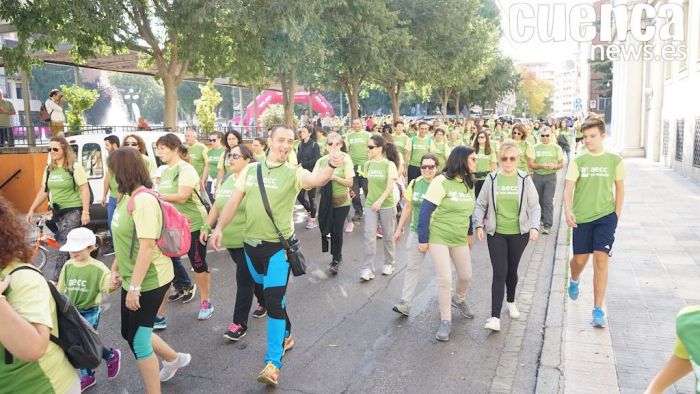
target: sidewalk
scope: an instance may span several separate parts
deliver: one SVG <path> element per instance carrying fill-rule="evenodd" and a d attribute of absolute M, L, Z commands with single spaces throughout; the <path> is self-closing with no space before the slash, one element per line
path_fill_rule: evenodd
<path fill-rule="evenodd" d="M 641 159 L 630 159 L 625 162 L 628 174 L 623 213 L 616 235 L 610 266 L 606 300 L 608 329 L 595 329 L 590 324 L 593 299 L 592 276 L 592 261 L 588 264 L 582 276 L 581 295 L 575 303 L 562 295 L 561 285 L 569 273 L 565 255 L 556 263 L 566 265 L 559 269 L 553 284 L 551 303 L 564 303 L 561 363 L 556 369 L 563 370 L 563 386 L 560 379 L 559 391 L 570 393 L 641 393 L 672 354 L 675 340 L 675 315 L 685 305 L 700 304 L 700 187 L 663 166 Z M 694 393 L 694 378 L 689 375 L 666 392 Z M 570 245 L 564 246 L 560 245 L 570 251 Z M 545 341 L 557 339 L 553 336 Z"/>

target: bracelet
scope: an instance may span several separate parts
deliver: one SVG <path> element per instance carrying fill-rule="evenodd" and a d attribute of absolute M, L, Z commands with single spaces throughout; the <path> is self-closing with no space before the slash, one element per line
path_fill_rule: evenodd
<path fill-rule="evenodd" d="M 210 232 L 211 232 L 211 226 L 207 224 L 205 224 L 200 227 L 200 231 L 205 232 L 203 231 Z"/>
<path fill-rule="evenodd" d="M 82 214 L 88 214 L 89 216 L 90 212 L 88 211 L 82 211 Z"/>
<path fill-rule="evenodd" d="M 329 158 L 328 165 L 328 166 L 332 168 L 332 169 L 336 169 L 337 167 L 331 164 L 330 160 Z"/>
<path fill-rule="evenodd" d="M 141 293 L 140 292 L 141 290 L 141 286 L 135 286 L 131 285 L 130 284 L 128 292 L 129 291 L 133 291 Z"/>

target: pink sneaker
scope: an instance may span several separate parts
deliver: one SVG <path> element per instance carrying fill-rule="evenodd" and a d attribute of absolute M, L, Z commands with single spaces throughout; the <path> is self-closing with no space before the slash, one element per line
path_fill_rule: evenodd
<path fill-rule="evenodd" d="M 81 392 L 86 390 L 96 385 L 96 379 L 94 375 L 93 373 L 93 375 L 83 376 L 82 375 L 80 379 L 81 383 Z"/>
<path fill-rule="evenodd" d="M 113 357 L 111 360 L 106 360 L 107 370 L 107 376 L 109 380 L 113 379 L 117 377 L 120 371 L 120 363 L 121 353 L 119 349 L 112 349 Z"/>
<path fill-rule="evenodd" d="M 344 231 L 347 233 L 352 233 L 354 230 L 354 224 L 352 221 L 348 221 L 345 226 Z"/>

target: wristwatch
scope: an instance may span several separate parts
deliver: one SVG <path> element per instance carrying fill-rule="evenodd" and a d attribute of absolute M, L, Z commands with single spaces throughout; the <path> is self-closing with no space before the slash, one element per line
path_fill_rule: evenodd
<path fill-rule="evenodd" d="M 133 291 L 138 292 L 140 293 L 141 289 L 141 286 L 136 286 L 130 285 L 128 290 L 129 292 Z"/>
<path fill-rule="evenodd" d="M 329 158 L 328 165 L 328 166 L 332 168 L 332 169 L 336 169 L 337 167 L 332 164 Z"/>

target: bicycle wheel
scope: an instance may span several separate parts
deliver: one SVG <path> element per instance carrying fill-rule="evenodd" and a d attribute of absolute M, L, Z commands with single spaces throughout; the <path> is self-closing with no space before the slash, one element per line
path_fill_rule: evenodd
<path fill-rule="evenodd" d="M 40 246 L 37 250 L 33 260 L 33 266 L 39 270 L 42 271 L 45 266 L 48 260 L 48 257 L 46 249 L 42 246 Z"/>

